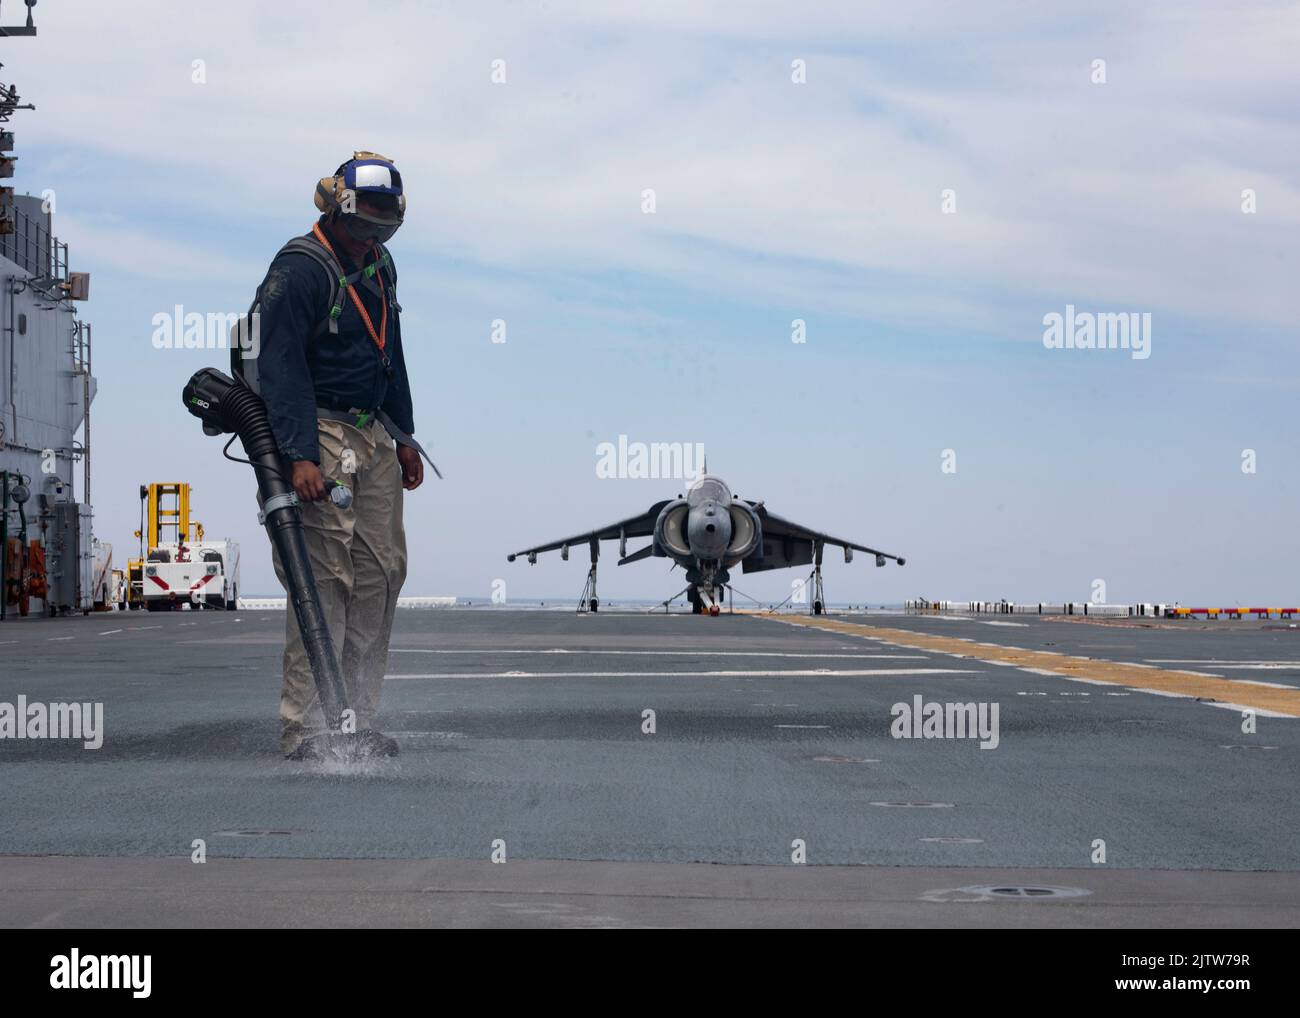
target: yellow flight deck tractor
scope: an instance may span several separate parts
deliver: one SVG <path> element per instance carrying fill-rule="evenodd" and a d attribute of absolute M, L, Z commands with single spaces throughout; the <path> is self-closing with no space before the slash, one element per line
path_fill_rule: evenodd
<path fill-rule="evenodd" d="M 135 535 L 140 539 L 140 557 L 128 562 L 126 598 L 128 608 L 146 608 L 150 611 L 179 609 L 188 603 L 193 608 L 211 607 L 232 610 L 237 609 L 239 568 L 239 545 L 230 540 L 206 541 L 202 524 L 190 519 L 190 484 L 182 482 L 141 485 L 142 525 Z"/>

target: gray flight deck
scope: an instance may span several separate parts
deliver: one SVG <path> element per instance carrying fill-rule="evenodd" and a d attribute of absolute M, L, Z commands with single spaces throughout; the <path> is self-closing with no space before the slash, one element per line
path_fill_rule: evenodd
<path fill-rule="evenodd" d="M 102 701 L 107 735 L 98 751 L 54 740 L 0 740 L 0 925 L 487 925 L 1300 926 L 1300 719 L 1260 715 L 1256 734 L 1243 734 L 1240 710 L 1113 685 L 1086 684 L 989 661 L 794 625 L 782 616 L 456 609 L 398 611 L 381 722 L 403 748 L 398 759 L 354 765 L 286 763 L 275 752 L 283 611 L 116 613 L 61 620 L 13 620 L 0 627 L 0 702 Z M 1104 623 L 1003 616 L 968 618 L 838 613 L 832 618 L 994 644 L 1223 676 L 1250 690 L 1300 687 L 1300 632 L 1287 621 Z M 892 704 L 924 700 L 998 703 L 1001 744 L 984 751 L 973 741 L 892 739 Z M 978 886 L 1061 886 L 1089 893 L 1058 900 L 960 890 Z M 206 843 L 206 864 L 190 862 L 195 838 Z M 1106 863 L 1092 862 L 1095 840 L 1105 840 Z M 655 733 L 643 733 L 644 711 L 655 711 Z M 791 862 L 797 839 L 808 864 Z"/>

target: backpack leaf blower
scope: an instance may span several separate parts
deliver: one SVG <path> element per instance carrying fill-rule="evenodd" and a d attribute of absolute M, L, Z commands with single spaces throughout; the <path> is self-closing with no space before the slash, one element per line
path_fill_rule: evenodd
<path fill-rule="evenodd" d="M 288 597 L 295 613 L 329 732 L 322 737 L 336 756 L 356 756 L 365 746 L 353 733 L 343 733 L 344 712 L 348 710 L 345 687 L 337 653 L 325 620 L 307 549 L 299 500 L 290 480 L 288 466 L 278 451 L 263 400 L 248 386 L 209 366 L 195 373 L 183 389 L 185 408 L 202 422 L 204 433 L 213 436 L 229 433 L 240 438 L 257 481 L 263 507 L 258 519 L 265 527 L 283 566 Z M 343 509 L 351 505 L 351 490 L 334 481 L 327 481 L 331 500 Z"/>

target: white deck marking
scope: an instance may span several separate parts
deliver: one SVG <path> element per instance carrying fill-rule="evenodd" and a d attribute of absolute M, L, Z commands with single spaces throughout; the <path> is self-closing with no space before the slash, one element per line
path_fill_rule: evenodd
<path fill-rule="evenodd" d="M 922 660 L 926 658 L 926 654 L 801 653 L 791 652 L 734 651 L 630 650 L 575 650 L 553 649 L 544 650 L 473 648 L 458 649 L 436 648 L 390 648 L 390 653 L 459 654 L 493 655 L 508 654 L 541 656 L 546 655 L 581 656 L 586 655 L 646 656 L 765 657 L 812 659 L 828 658 L 862 660 Z"/>
<path fill-rule="evenodd" d="M 969 670 L 932 668 L 885 668 L 881 669 L 809 670 L 711 670 L 618 672 L 596 671 L 544 672 L 520 671 L 491 672 L 431 673 L 392 673 L 385 675 L 385 679 L 401 680 L 426 679 L 517 678 L 612 678 L 635 677 L 744 677 L 748 676 L 779 677 L 853 677 L 915 675 L 968 674 Z"/>
<path fill-rule="evenodd" d="M 1208 673 L 1187 671 L 1186 674 L 1198 675 L 1220 679 L 1225 681 L 1276 688 L 1291 689 L 1300 688 L 1292 684 L 1276 683 Z M 1241 668 L 1248 666 L 1231 662 L 1219 661 L 1208 661 L 1181 659 L 1169 659 L 1162 663 L 1178 663 L 1215 664 L 1228 667 Z M 1119 662 L 1134 667 L 1156 669 L 1158 665 L 1133 662 Z M 1300 662 L 1295 666 L 1300 668 Z"/>
<path fill-rule="evenodd" d="M 1241 661 L 1214 659 L 1146 659 L 1147 661 L 1160 664 L 1182 664 L 1205 665 L 1246 669 L 1300 669 L 1300 661 L 1263 661 L 1259 660 Z"/>
<path fill-rule="evenodd" d="M 992 626 L 1007 627 L 1028 628 L 1030 624 L 1014 622 L 985 620 L 959 616 L 939 615 L 926 616 L 926 618 L 951 622 L 978 624 Z M 920 633 L 924 633 L 924 630 L 916 630 Z M 860 624 L 871 624 L 869 622 Z"/>

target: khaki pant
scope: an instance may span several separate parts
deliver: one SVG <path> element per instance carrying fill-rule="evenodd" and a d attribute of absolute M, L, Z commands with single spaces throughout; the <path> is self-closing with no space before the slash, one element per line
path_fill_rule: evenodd
<path fill-rule="evenodd" d="M 395 606 L 406 572 L 402 477 L 393 439 L 374 421 L 361 429 L 333 420 L 318 420 L 322 474 L 352 488 L 354 499 L 350 509 L 341 509 L 329 501 L 302 504 L 306 542 L 325 620 L 340 660 L 349 706 L 355 711 L 357 731 L 370 728 L 379 705 Z M 326 730 L 317 690 L 292 604 L 288 604 L 280 713 L 282 722 L 281 751 L 290 754 L 303 739 Z M 274 567 L 282 585 L 286 582 L 282 562 L 273 547 Z"/>

